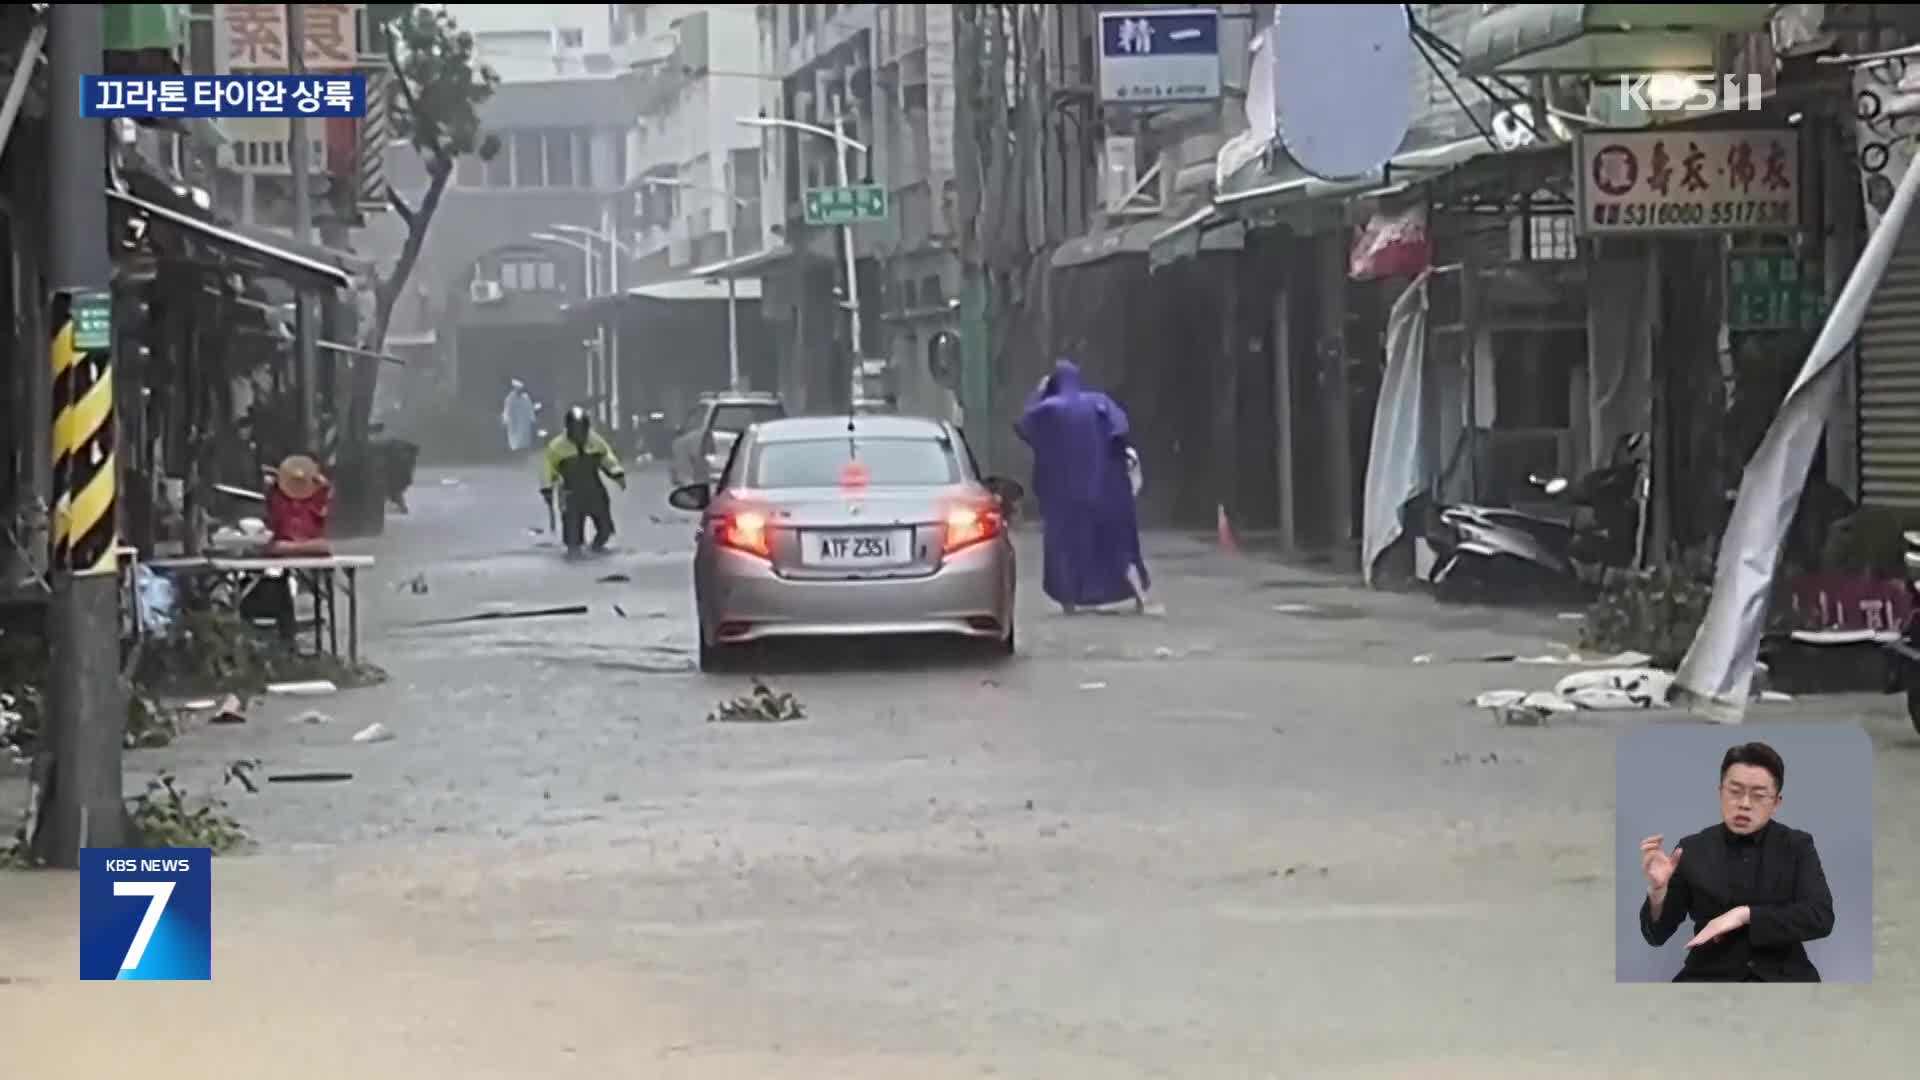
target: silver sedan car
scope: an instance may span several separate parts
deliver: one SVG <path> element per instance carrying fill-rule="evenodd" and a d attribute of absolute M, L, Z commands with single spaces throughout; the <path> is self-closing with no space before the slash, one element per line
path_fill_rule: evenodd
<path fill-rule="evenodd" d="M 960 431 L 950 424 L 918 417 L 859 415 L 787 418 L 759 423 L 742 435 L 715 484 L 690 484 L 672 491 L 671 506 L 703 514 L 693 562 L 701 670 L 721 670 L 728 650 L 741 644 L 772 639 L 833 636 L 941 635 L 978 641 L 1002 656 L 1015 652 L 1016 555 L 1009 535 L 1007 509 L 1024 494 L 1015 482 L 983 477 Z"/>

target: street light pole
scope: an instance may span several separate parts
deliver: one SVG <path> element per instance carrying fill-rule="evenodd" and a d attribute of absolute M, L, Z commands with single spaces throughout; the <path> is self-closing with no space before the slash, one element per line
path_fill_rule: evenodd
<path fill-rule="evenodd" d="M 595 253 L 590 244 L 582 244 L 581 249 L 583 256 L 583 303 L 590 303 L 597 290 L 595 258 Z M 598 364 L 595 350 L 591 347 L 587 351 L 585 372 L 586 384 L 585 396 L 590 403 L 598 390 L 596 376 Z"/>
<path fill-rule="evenodd" d="M 602 207 L 602 235 L 606 244 L 607 288 L 611 298 L 611 316 L 601 324 L 603 359 L 605 364 L 608 394 L 608 423 L 611 430 L 618 431 L 621 427 L 621 385 L 619 355 L 619 321 L 621 309 L 619 291 L 620 251 L 610 202 Z"/>
<path fill-rule="evenodd" d="M 737 280 L 735 271 L 737 218 L 738 206 L 734 194 L 735 187 L 732 161 L 728 160 L 725 169 L 724 256 L 728 265 L 726 276 L 727 286 L 727 313 L 729 376 L 729 388 L 735 391 L 743 389 L 740 359 L 737 290 Z"/>
<path fill-rule="evenodd" d="M 862 328 L 853 231 L 850 224 L 842 224 L 841 229 L 846 279 L 846 296 L 850 317 L 852 379 L 849 384 L 850 395 L 854 379 L 859 378 L 863 349 Z M 846 139 L 841 97 L 835 95 L 832 105 L 832 121 L 837 185 L 843 191 L 851 185 L 846 157 Z"/>

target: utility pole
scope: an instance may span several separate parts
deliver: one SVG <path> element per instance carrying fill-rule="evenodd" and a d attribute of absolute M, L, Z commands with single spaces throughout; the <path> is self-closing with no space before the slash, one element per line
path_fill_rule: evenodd
<path fill-rule="evenodd" d="M 989 239 L 981 223 L 988 218 L 990 193 L 981 190 L 978 178 L 985 174 L 978 130 L 983 87 L 1004 76 L 996 72 L 983 79 L 981 66 L 985 51 L 980 5 L 952 4 L 957 60 L 955 65 L 954 164 L 959 208 L 972 218 L 951 223 L 961 258 L 961 282 L 958 312 L 960 347 L 959 399 L 963 429 L 989 470 L 998 468 L 998 443 L 990 410 L 989 369 L 992 345 L 985 266 Z"/>
<path fill-rule="evenodd" d="M 81 847 L 124 847 L 125 819 L 121 770 L 126 711 L 121 688 L 115 434 L 108 212 L 105 198 L 107 134 L 100 119 L 81 119 L 81 77 L 99 71 L 103 52 L 103 6 L 59 3 L 50 7 L 48 248 L 52 293 L 50 359 L 54 415 L 52 457 L 54 484 L 52 594 L 48 615 L 53 764 L 47 802 L 32 844 L 38 857 L 54 867 L 77 868 Z"/>
<path fill-rule="evenodd" d="M 849 406 L 858 395 L 853 391 L 862 373 L 863 339 L 854 237 L 851 223 L 841 226 L 846 280 L 846 302 L 850 317 L 851 353 L 850 363 Z M 832 119 L 837 186 L 844 191 L 851 185 L 848 167 L 844 117 L 842 99 L 836 93 L 832 106 Z"/>
<path fill-rule="evenodd" d="M 317 393 L 317 321 L 311 294 L 305 286 L 296 286 L 295 308 L 297 413 L 301 447 L 306 452 L 317 453 L 316 397 Z M 311 243 L 311 164 L 305 117 L 294 111 L 288 119 L 288 158 L 291 174 L 292 234 L 299 243 Z M 288 71 L 296 77 L 306 74 L 304 4 L 286 4 Z"/>

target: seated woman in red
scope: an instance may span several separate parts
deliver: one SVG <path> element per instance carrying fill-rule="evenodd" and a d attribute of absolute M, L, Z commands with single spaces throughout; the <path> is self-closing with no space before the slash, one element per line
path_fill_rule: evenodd
<path fill-rule="evenodd" d="M 331 552 L 326 535 L 331 496 L 331 485 L 314 460 L 304 455 L 293 455 L 285 459 L 278 468 L 271 470 L 272 481 L 267 494 L 267 525 L 272 538 L 267 551 L 274 555 L 324 555 Z"/>

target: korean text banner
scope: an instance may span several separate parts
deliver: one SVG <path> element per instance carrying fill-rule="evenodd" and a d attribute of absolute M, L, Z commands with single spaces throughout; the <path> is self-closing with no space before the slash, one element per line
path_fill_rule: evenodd
<path fill-rule="evenodd" d="M 82 116 L 86 118 L 233 117 L 364 117 L 367 109 L 366 79 L 361 75 L 300 75 L 144 76 L 89 75 L 82 78 Z"/>

